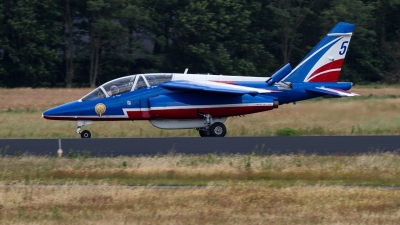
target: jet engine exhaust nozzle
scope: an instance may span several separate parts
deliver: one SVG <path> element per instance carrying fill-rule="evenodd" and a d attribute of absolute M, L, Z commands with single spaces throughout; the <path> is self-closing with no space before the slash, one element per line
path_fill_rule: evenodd
<path fill-rule="evenodd" d="M 279 106 L 279 101 L 275 100 L 273 102 L 273 108 L 278 108 Z"/>

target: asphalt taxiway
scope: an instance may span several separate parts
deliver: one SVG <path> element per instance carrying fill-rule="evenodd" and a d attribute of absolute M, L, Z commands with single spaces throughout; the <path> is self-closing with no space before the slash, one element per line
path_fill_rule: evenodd
<path fill-rule="evenodd" d="M 71 151 L 75 153 L 90 152 L 90 156 L 109 156 L 113 157 L 118 156 L 170 154 L 206 154 L 210 153 L 225 154 L 247 154 L 251 153 L 260 154 L 307 154 L 330 155 L 337 154 L 344 155 L 348 155 L 368 153 L 396 152 L 400 151 L 400 136 L 303 136 L 299 137 L 236 137 L 214 138 L 187 137 L 175 138 L 103 138 L 81 139 L 0 139 L 0 155 L 12 155 L 24 153 L 35 155 L 43 155 L 56 156 L 61 141 L 61 148 L 65 154 Z"/>

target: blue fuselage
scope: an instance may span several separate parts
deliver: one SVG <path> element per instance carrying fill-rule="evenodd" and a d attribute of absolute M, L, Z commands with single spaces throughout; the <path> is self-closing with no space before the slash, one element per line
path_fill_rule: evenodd
<path fill-rule="evenodd" d="M 344 90 L 349 90 L 353 84 L 347 82 L 331 83 L 295 83 L 279 86 L 267 86 L 265 82 L 254 81 L 236 81 L 235 85 L 265 89 L 275 91 L 267 95 L 261 94 L 253 96 L 249 94 L 242 95 L 196 91 L 175 91 L 167 90 L 158 85 L 108 97 L 95 99 L 88 101 L 74 101 L 48 110 L 43 113 L 43 117 L 47 119 L 62 120 L 92 120 L 96 121 L 109 120 L 138 120 L 161 119 L 191 119 L 202 118 L 202 114 L 209 114 L 215 117 L 228 117 L 271 110 L 278 105 L 319 97 L 325 95 L 320 93 L 309 91 L 307 89 L 315 87 L 338 88 Z M 96 110 L 99 104 L 104 105 L 105 111 L 100 114 Z"/>

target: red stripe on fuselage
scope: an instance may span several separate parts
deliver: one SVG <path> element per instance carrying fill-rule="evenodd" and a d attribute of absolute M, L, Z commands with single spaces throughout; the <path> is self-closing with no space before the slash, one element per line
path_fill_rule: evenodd
<path fill-rule="evenodd" d="M 309 82 L 337 82 L 340 74 L 340 71 L 334 71 L 330 72 L 327 72 L 315 77 L 308 81 Z M 313 72 L 309 77 L 313 77 L 315 75 L 323 72 L 327 70 L 336 69 L 338 69 L 342 67 L 344 61 L 344 57 L 343 59 L 339 59 L 326 64 L 322 66 Z"/>
<path fill-rule="evenodd" d="M 80 116 L 68 117 L 59 116 L 57 117 L 47 116 L 43 116 L 43 118 L 51 120 L 70 120 L 74 121 L 78 120 L 101 121 L 112 121 L 135 120 L 164 119 L 193 119 L 204 118 L 199 113 L 209 114 L 215 117 L 225 117 L 242 115 L 260 112 L 274 109 L 272 105 L 270 106 L 255 106 L 233 107 L 207 108 L 201 108 L 179 109 L 163 109 L 153 110 L 149 111 L 150 117 L 147 117 L 148 113 L 143 113 L 147 115 L 144 117 L 142 111 L 126 111 L 128 118 L 115 118 L 94 116 L 92 117 L 78 117 Z"/>

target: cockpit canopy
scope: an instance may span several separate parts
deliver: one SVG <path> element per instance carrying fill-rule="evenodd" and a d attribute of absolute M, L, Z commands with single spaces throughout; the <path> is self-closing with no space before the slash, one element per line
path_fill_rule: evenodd
<path fill-rule="evenodd" d="M 102 85 L 91 92 L 82 98 L 81 101 L 87 101 L 114 96 L 148 87 L 155 86 L 161 83 L 169 82 L 172 78 L 172 74 L 141 74 L 139 75 L 132 75 L 119 78 L 108 82 Z"/>

